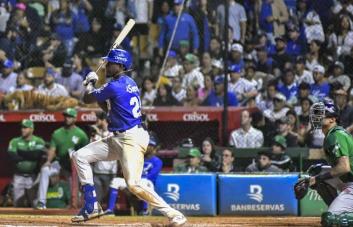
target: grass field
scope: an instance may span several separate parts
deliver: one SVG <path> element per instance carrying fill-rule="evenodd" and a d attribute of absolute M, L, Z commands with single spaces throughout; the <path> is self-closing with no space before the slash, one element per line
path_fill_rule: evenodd
<path fill-rule="evenodd" d="M 26 215 L 18 214 L 0 214 L 0 226 L 79 226 L 132 226 L 130 227 L 144 226 L 157 227 L 168 226 L 168 220 L 163 217 L 148 216 L 144 217 L 134 216 L 106 216 L 83 223 L 77 224 L 72 224 L 70 220 L 72 216 L 66 215 L 38 215 L 24 214 Z M 234 226 L 269 226 L 313 226 L 320 226 L 319 218 L 307 217 L 189 217 L 188 222 L 184 227 L 209 227 L 217 226 L 221 227 Z"/>

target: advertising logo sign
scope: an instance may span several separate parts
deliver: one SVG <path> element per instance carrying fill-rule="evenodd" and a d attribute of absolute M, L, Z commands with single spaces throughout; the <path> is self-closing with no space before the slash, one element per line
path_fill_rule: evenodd
<path fill-rule="evenodd" d="M 298 203 L 294 196 L 293 187 L 298 178 L 298 175 L 219 175 L 219 190 L 218 194 L 219 202 L 220 214 L 232 214 L 255 215 L 297 215 Z"/>
<path fill-rule="evenodd" d="M 176 209 L 181 211 L 187 215 L 216 215 L 217 210 L 216 191 L 217 186 L 216 183 L 216 174 L 161 174 L 157 179 L 156 183 L 155 188 L 158 194 L 172 207 Z M 199 193 L 204 191 L 207 191 L 207 193 Z"/>

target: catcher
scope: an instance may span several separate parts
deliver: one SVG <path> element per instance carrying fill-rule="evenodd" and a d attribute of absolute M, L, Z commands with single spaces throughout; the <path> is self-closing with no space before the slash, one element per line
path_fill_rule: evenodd
<path fill-rule="evenodd" d="M 299 181 L 294 187 L 297 199 L 303 198 L 310 187 L 318 192 L 324 201 L 328 206 L 328 211 L 321 215 L 321 222 L 322 226 L 353 226 L 353 137 L 340 126 L 338 126 L 338 112 L 332 100 L 326 98 L 324 101 L 313 104 L 310 110 L 310 120 L 315 130 L 320 128 L 325 135 L 323 147 L 328 162 L 330 166 L 326 166 L 321 164 L 311 166 L 308 170 L 310 177 Z"/>

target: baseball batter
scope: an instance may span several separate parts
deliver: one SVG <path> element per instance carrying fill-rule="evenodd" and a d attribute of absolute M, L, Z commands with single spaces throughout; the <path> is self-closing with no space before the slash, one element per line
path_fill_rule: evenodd
<path fill-rule="evenodd" d="M 112 49 L 104 59 L 107 62 L 106 67 L 106 77 L 112 79 L 107 83 L 97 89 L 93 86 L 98 79 L 97 73 L 90 72 L 85 79 L 84 84 L 86 88 L 84 96 L 84 102 L 89 103 L 97 101 L 104 111 L 108 111 L 109 131 L 113 132 L 113 135 L 91 143 L 72 154 L 72 158 L 77 169 L 79 178 L 83 188 L 85 203 L 79 214 L 72 218 L 72 222 L 79 222 L 88 220 L 103 215 L 103 211 L 97 201 L 96 195 L 90 163 L 98 161 L 119 160 L 125 180 L 130 191 L 140 198 L 146 201 L 153 207 L 160 211 L 164 215 L 169 218 L 171 225 L 180 226 L 187 222 L 183 214 L 169 206 L 155 191 L 141 183 L 141 178 L 144 160 L 144 156 L 149 140 L 148 132 L 142 126 L 140 93 L 135 81 L 124 73 L 130 69 L 132 64 L 132 59 L 130 55 L 127 51 L 120 49 Z"/>
<path fill-rule="evenodd" d="M 321 221 L 323 226 L 331 226 L 336 224 L 341 226 L 345 223 L 353 224 L 353 137 L 345 131 L 342 127 L 338 126 L 338 112 L 331 99 L 325 99 L 323 102 L 315 103 L 311 108 L 310 118 L 314 128 L 321 128 L 323 133 L 325 134 L 324 145 L 324 151 L 327 157 L 327 161 L 332 167 L 326 168 L 319 166 L 319 171 L 314 175 L 309 178 L 309 186 L 318 191 L 318 192 L 329 207 L 328 212 L 322 213 Z M 353 225 L 343 225 L 345 226 L 351 226 Z M 336 193 L 338 189 L 339 194 Z"/>

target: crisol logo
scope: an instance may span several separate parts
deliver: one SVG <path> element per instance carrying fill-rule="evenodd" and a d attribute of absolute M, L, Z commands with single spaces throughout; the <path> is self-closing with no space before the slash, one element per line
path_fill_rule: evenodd
<path fill-rule="evenodd" d="M 44 122 L 55 122 L 56 120 L 54 114 L 44 114 L 40 113 L 42 114 L 31 114 L 29 117 L 29 119 L 33 121 Z"/>
<path fill-rule="evenodd" d="M 2 113 L 0 116 L 0 122 L 5 122 L 6 121 L 4 115 Z"/>
<path fill-rule="evenodd" d="M 164 193 L 167 197 L 175 201 L 176 202 L 180 199 L 180 195 L 179 192 L 180 188 L 178 184 L 168 184 L 167 187 L 167 192 Z"/>
<path fill-rule="evenodd" d="M 248 195 L 250 199 L 254 200 L 260 203 L 263 201 L 262 187 L 259 185 L 250 185 L 250 193 L 246 194 Z"/>
<path fill-rule="evenodd" d="M 81 116 L 81 121 L 95 121 L 97 120 L 96 117 L 95 113 L 93 112 L 89 113 L 83 113 Z"/>
<path fill-rule="evenodd" d="M 209 121 L 209 117 L 207 113 L 200 113 L 194 112 L 192 113 L 187 113 L 183 115 L 183 120 L 186 121 Z"/>

